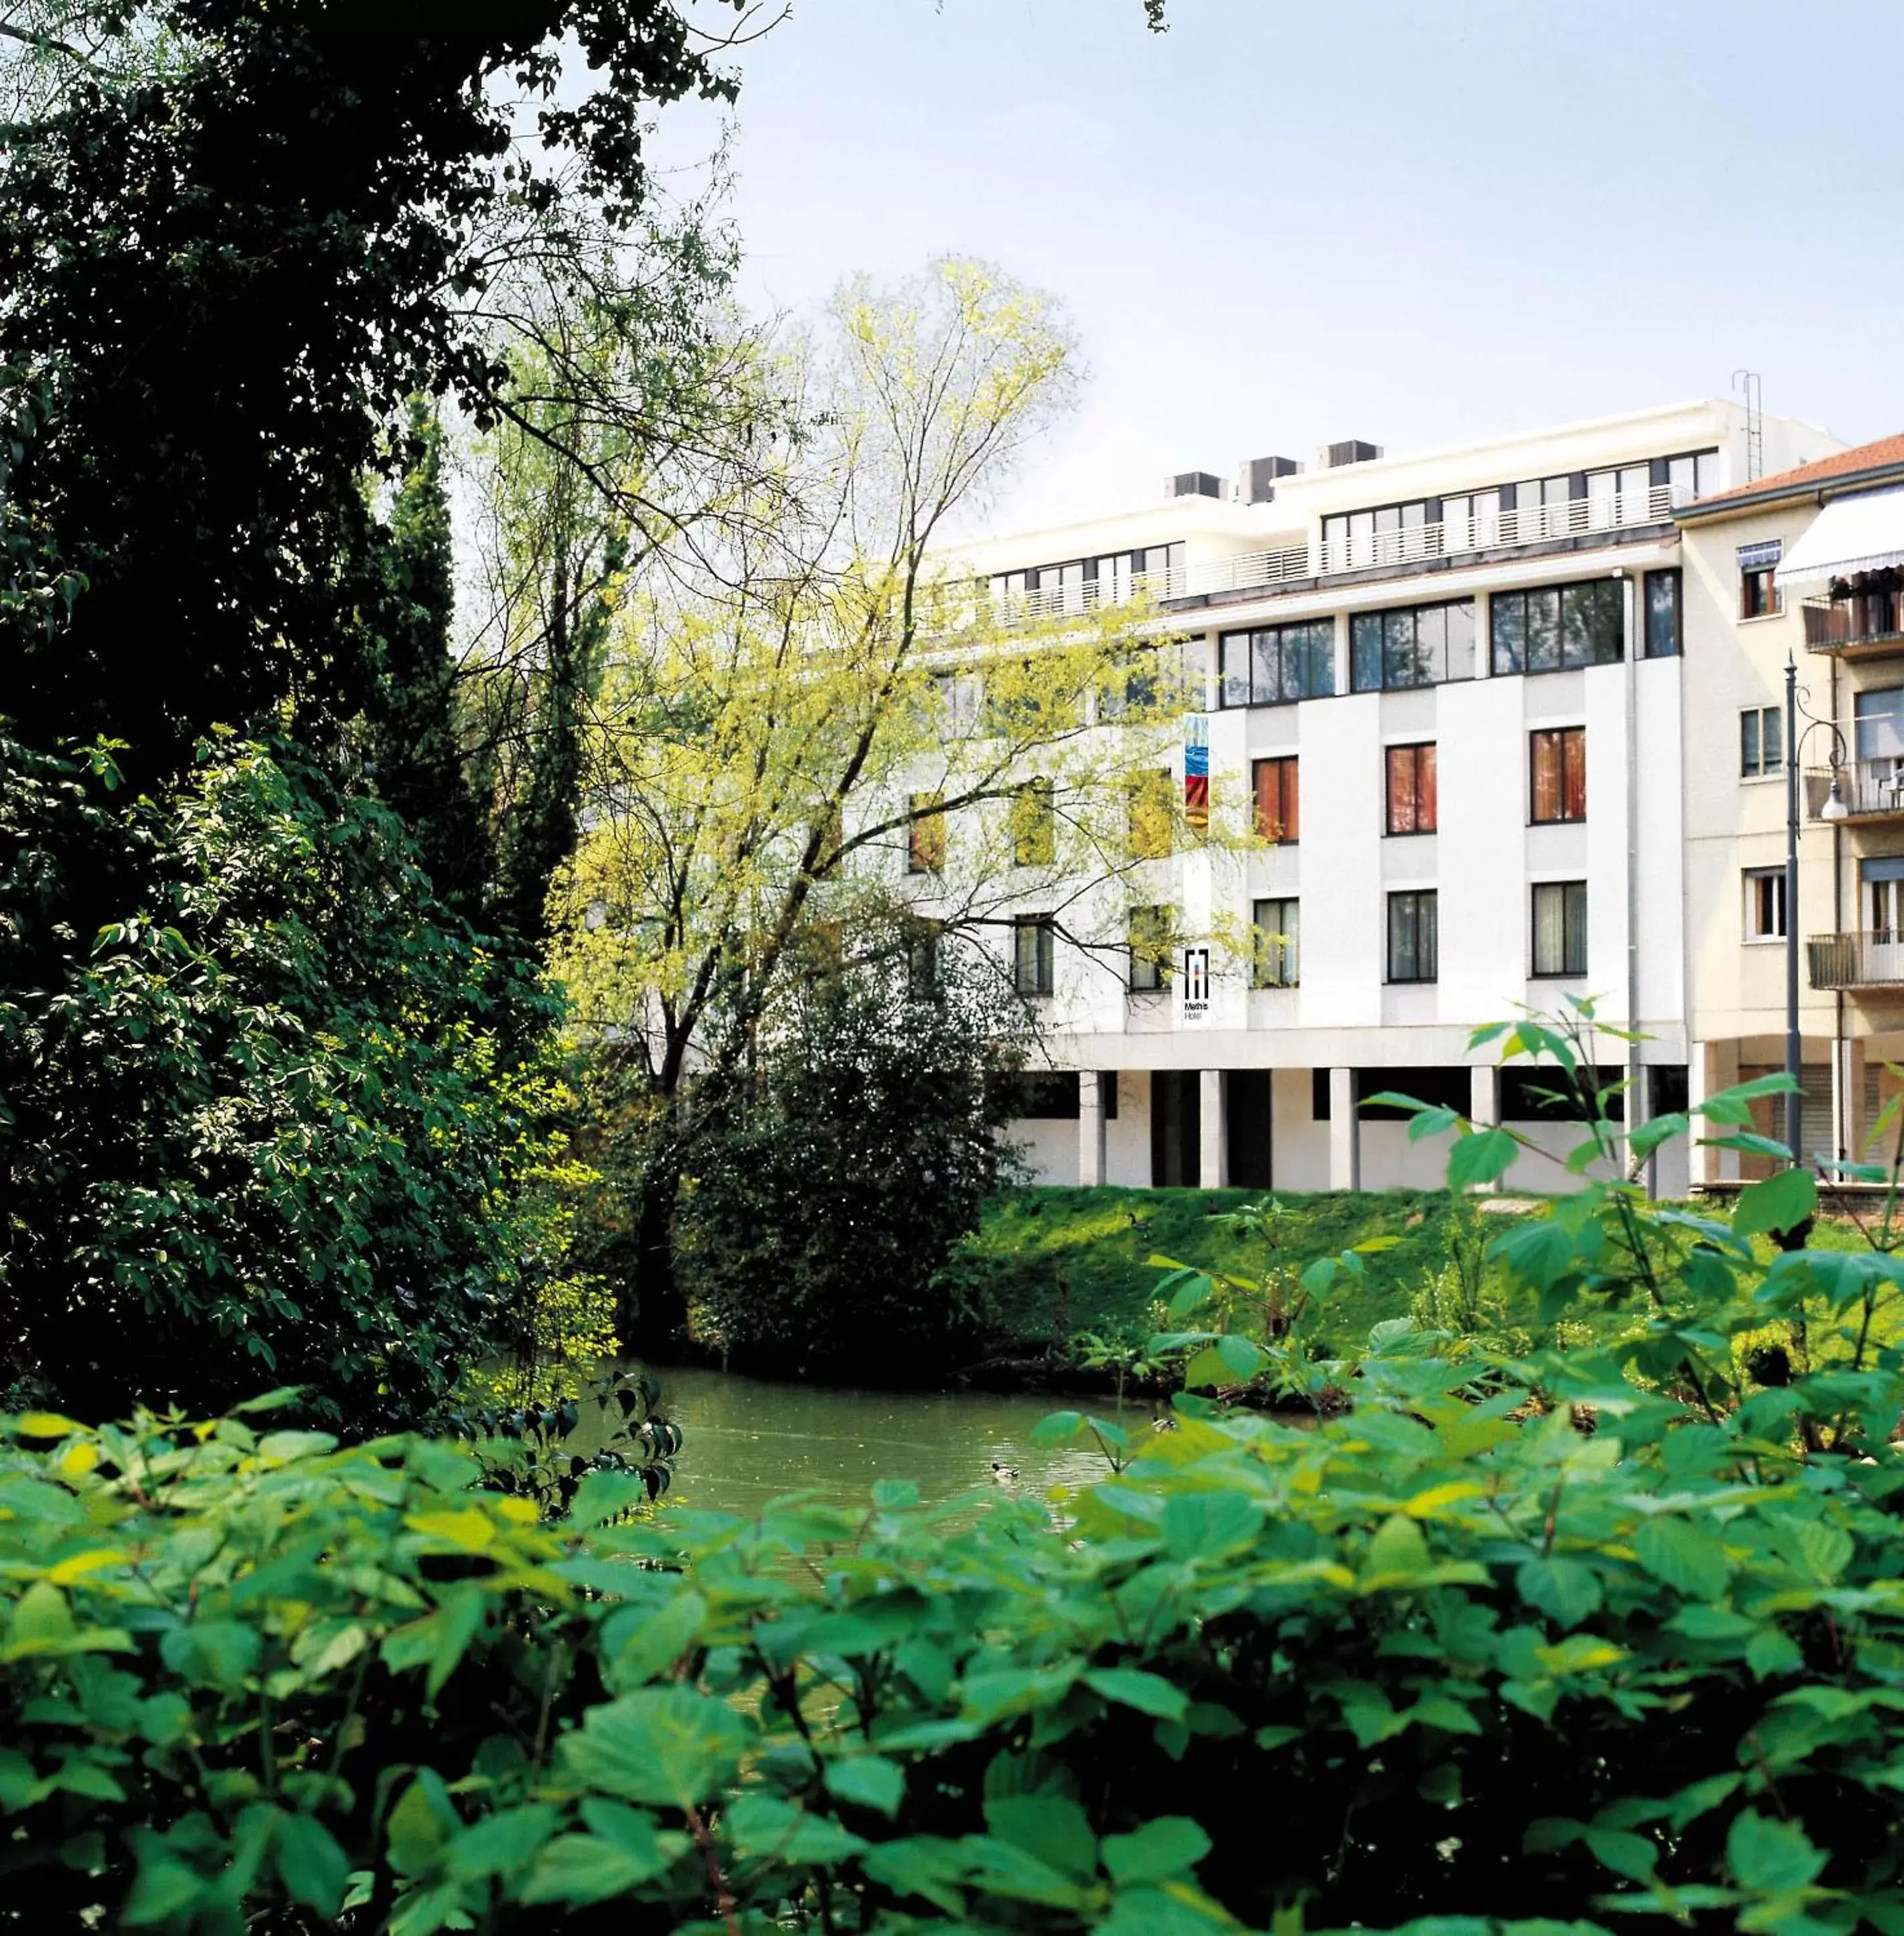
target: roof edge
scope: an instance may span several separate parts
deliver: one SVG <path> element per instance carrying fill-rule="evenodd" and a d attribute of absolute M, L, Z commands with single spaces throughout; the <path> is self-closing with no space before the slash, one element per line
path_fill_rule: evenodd
<path fill-rule="evenodd" d="M 1778 504 L 1815 500 L 1821 504 L 1828 498 L 1881 481 L 1904 481 L 1904 458 L 1895 458 L 1878 464 L 1802 482 L 1769 482 L 1763 489 L 1730 492 L 1702 506 L 1697 501 L 1674 512 L 1675 521 L 1681 525 L 1719 521 L 1733 515 L 1759 510 Z"/>

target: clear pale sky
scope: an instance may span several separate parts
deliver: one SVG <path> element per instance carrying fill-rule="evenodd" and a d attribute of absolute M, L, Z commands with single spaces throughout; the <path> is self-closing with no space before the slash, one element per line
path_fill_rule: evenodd
<path fill-rule="evenodd" d="M 746 56 L 734 151 L 749 299 L 798 310 L 855 269 L 893 277 L 946 251 L 981 254 L 1063 299 L 1092 377 L 1076 418 L 1029 464 L 999 515 L 1009 523 L 1058 521 L 1159 492 L 1165 473 L 1278 452 L 1310 462 L 1319 443 L 1352 435 L 1407 451 L 1728 391 L 1739 365 L 1762 373 L 1765 405 L 1860 441 L 1904 429 L 1903 0 L 1170 0 L 1170 32 L 1146 33 L 1139 0 L 795 0 L 792 17 Z"/>

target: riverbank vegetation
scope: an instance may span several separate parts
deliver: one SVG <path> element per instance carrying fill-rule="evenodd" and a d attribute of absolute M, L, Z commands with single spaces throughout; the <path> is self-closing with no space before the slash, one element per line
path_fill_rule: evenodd
<path fill-rule="evenodd" d="M 1346 1396 L 1305 1431 L 1213 1398 L 1179 1397 L 1167 1432 L 1059 1413 L 1046 1429 L 1099 1447 L 1105 1477 L 1061 1504 L 1006 1497 L 963 1530 L 892 1480 L 861 1510 L 790 1502 L 759 1516 L 628 1517 L 647 1492 L 635 1473 L 586 1478 L 564 1522 L 480 1488 L 469 1453 L 410 1437 L 345 1449 L 324 1435 L 272 1429 L 269 1405 L 191 1427 L 148 1417 L 100 1432 L 46 1414 L 9 1421 L 0 1518 L 2 1806 L 17 1826 L 16 1868 L 65 1927 L 438 1929 L 563 1927 L 1173 1931 L 1351 1928 L 1599 1931 L 1655 1916 L 1794 1935 L 1890 1925 L 1900 1883 L 1892 1823 L 1904 1615 L 1894 1590 L 1904 1360 L 1881 1337 L 1904 1290 L 1895 1256 L 1805 1248 L 1812 1179 L 1790 1169 L 1744 1192 L 1728 1221 L 1654 1208 L 1633 1184 L 1591 1183 L 1494 1236 L 1487 1259 L 1550 1320 L 1630 1308 L 1628 1335 L 1507 1348 L 1492 1334 L 1393 1320 L 1326 1354 L 1357 1252 L 1309 1266 L 1270 1324 L 1191 1326 L 1224 1311 L 1221 1279 L 1185 1270 L 1160 1285 L 1184 1330 L 1155 1345 L 1213 1351 L 1234 1376 Z M 1510 1160 L 1494 1132 L 1422 1112 L 1462 1174 Z M 1720 1139 L 1748 1134 L 1748 1097 L 1729 1091 L 1703 1106 Z M 1638 1127 L 1631 1147 L 1682 1128 L 1683 1117 Z"/>

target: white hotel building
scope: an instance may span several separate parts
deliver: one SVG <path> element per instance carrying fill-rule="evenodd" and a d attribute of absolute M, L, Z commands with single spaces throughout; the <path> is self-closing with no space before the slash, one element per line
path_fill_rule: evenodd
<path fill-rule="evenodd" d="M 1732 849 L 1689 874 L 1689 838 L 1741 839 L 1740 709 L 1775 700 L 1756 660 L 1739 673 L 1736 585 L 1677 521 L 1695 504 L 1840 449 L 1824 431 L 1709 401 L 1410 458 L 1343 443 L 1306 468 L 1272 457 L 1246 464 L 1239 484 L 1189 473 L 1160 501 L 1095 520 L 961 546 L 958 561 L 1000 591 L 1063 610 L 1125 595 L 1141 579 L 1159 600 L 1158 635 L 1185 640 L 1191 682 L 1203 681 L 1212 788 L 1253 794 L 1282 837 L 1255 853 L 1180 852 L 1155 892 L 1193 936 L 1224 913 L 1287 938 L 1265 975 L 1215 951 L 1207 1009 L 1185 1003 L 1184 977 L 1108 972 L 1102 955 L 1057 945 L 1040 1002 L 1052 1056 L 1078 1079 L 1050 1084 L 1049 1113 L 1015 1126 L 1043 1181 L 1318 1189 L 1438 1184 L 1445 1151 L 1439 1140 L 1409 1144 L 1403 1122 L 1361 1116 L 1357 1099 L 1391 1087 L 1518 1126 L 1556 1150 L 1578 1139 L 1468 1040 L 1475 1027 L 1591 994 L 1606 1023 L 1644 1033 L 1636 1050 L 1608 1038 L 1598 1060 L 1636 1078 L 1648 1114 L 1765 1060 L 1763 979 L 1747 976 L 1731 1022 L 1700 1032 L 1692 971 L 1713 949 L 1739 976 L 1732 896 Z M 1673 1194 L 1691 1181 L 1692 1153 L 1679 1145 L 1656 1159 L 1655 1187 Z M 1507 1186 L 1553 1187 L 1558 1172 L 1523 1157 Z M 1784 534 L 1806 520 L 1751 501 Z"/>

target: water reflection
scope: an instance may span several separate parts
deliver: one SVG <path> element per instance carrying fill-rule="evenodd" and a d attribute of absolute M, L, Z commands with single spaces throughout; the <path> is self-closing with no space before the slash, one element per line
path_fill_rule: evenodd
<path fill-rule="evenodd" d="M 899 1393 L 771 1383 L 702 1368 L 656 1368 L 667 1412 L 685 1435 L 670 1499 L 698 1508 L 749 1514 L 786 1493 L 810 1489 L 846 1505 L 862 1502 L 878 1478 L 913 1479 L 928 1504 L 978 1490 L 1017 1490 L 1041 1495 L 1053 1484 L 1076 1485 L 1103 1477 L 1107 1469 L 1095 1453 L 1074 1447 L 1041 1449 L 1031 1441 L 1035 1423 L 1067 1402 L 1043 1396 L 1006 1396 L 975 1393 Z M 1000 1487 L 993 1475 L 994 1464 L 1018 1475 Z M 1147 1427 L 1147 1409 L 1133 1419 Z"/>

